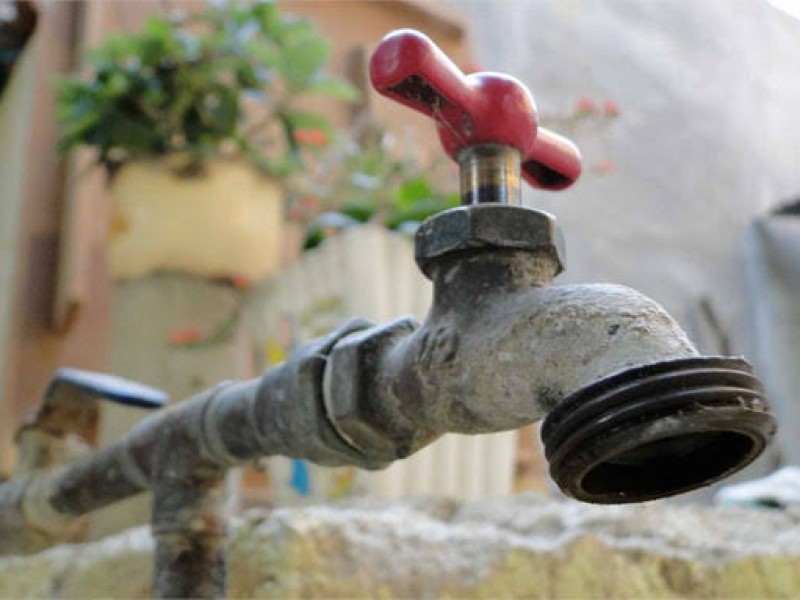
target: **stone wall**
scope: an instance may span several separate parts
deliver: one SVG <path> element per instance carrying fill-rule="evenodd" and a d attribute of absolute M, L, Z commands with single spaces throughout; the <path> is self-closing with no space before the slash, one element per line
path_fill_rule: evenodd
<path fill-rule="evenodd" d="M 527 495 L 462 504 L 443 500 L 376 502 L 251 512 L 233 525 L 230 545 L 229 597 L 331 598 L 446 597 L 502 598 L 800 598 L 800 512 L 681 506 L 658 502 L 642 505 L 600 507 Z M 146 528 L 137 528 L 106 540 L 81 546 L 61 546 L 32 557 L 0 559 L 0 597 L 146 598 L 150 592 L 152 540 Z"/>

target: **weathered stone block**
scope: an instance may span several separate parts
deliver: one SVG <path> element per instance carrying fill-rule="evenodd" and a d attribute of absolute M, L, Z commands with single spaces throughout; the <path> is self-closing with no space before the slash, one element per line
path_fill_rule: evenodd
<path fill-rule="evenodd" d="M 420 500 L 409 502 L 367 502 L 250 512 L 231 527 L 228 597 L 335 598 L 415 597 L 526 598 L 800 598 L 800 512 L 704 507 L 663 503 L 602 507 L 526 495 L 490 501 L 459 503 L 442 500 Z M 62 546 L 34 556 L 0 559 L 0 597 L 148 598 L 153 543 L 146 529 L 138 528 L 106 540 L 78 546 Z"/>

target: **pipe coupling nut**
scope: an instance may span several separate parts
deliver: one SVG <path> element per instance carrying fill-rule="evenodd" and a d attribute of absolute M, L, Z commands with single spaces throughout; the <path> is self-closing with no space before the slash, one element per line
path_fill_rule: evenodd
<path fill-rule="evenodd" d="M 324 401 L 326 413 L 337 433 L 352 447 L 369 458 L 379 461 L 390 462 L 411 454 L 418 428 L 405 420 L 399 407 L 373 402 L 377 394 L 374 386 L 387 386 L 391 384 L 385 376 L 385 365 L 382 360 L 394 345 L 417 329 L 418 323 L 412 318 L 403 318 L 354 333 L 338 342 L 328 357 L 324 385 Z"/>
<path fill-rule="evenodd" d="M 548 213 L 530 208 L 501 204 L 479 204 L 481 205 L 462 206 L 444 211 L 426 220 L 417 232 L 415 240 L 415 258 L 421 270 L 430 278 L 430 264 L 439 258 L 457 252 L 494 249 L 523 250 L 550 256 L 555 263 L 555 276 L 563 271 L 566 264 L 564 239 L 554 217 Z"/>

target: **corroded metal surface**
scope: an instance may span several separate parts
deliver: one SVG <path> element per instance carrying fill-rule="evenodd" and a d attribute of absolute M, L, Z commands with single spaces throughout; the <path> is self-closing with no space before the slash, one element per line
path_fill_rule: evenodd
<path fill-rule="evenodd" d="M 543 417 L 566 396 L 601 377 L 635 366 L 698 354 L 677 324 L 658 304 L 629 288 L 607 285 L 547 286 L 555 269 L 550 253 L 488 250 L 455 257 L 445 257 L 433 264 L 434 305 L 422 327 L 411 331 L 407 321 L 380 326 L 351 335 L 335 346 L 330 356 L 326 402 L 331 417 L 355 447 L 374 449 L 375 429 L 382 427 L 385 447 L 401 452 L 395 458 L 414 452 L 443 432 L 482 433 L 517 428 Z"/>

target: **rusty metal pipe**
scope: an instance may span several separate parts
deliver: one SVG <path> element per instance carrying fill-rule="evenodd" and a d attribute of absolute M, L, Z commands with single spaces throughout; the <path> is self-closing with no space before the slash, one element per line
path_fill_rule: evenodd
<path fill-rule="evenodd" d="M 121 440 L 62 467 L 37 473 L 25 473 L 0 486 L 0 550 L 7 552 L 31 552 L 66 538 L 81 515 L 149 489 L 154 493 L 152 528 L 157 544 L 153 594 L 157 597 L 217 597 L 224 594 L 224 546 L 225 520 L 221 510 L 221 483 L 227 469 L 261 457 L 278 454 L 311 460 L 324 465 L 352 464 L 369 469 L 384 467 L 386 463 L 365 458 L 340 439 L 324 414 L 321 384 L 326 355 L 338 339 L 368 324 L 356 318 L 329 335 L 299 348 L 290 359 L 267 372 L 263 377 L 244 382 L 228 382 L 143 420 Z"/>
<path fill-rule="evenodd" d="M 216 476 L 217 472 L 263 456 L 278 454 L 311 460 L 324 465 L 358 464 L 370 469 L 383 466 L 366 461 L 340 440 L 325 419 L 319 385 L 325 356 L 336 340 L 369 324 L 365 321 L 355 318 L 330 334 L 302 346 L 285 362 L 269 370 L 263 377 L 243 382 L 226 382 L 142 421 L 120 440 L 56 471 L 39 476 L 46 478 L 49 502 L 58 513 L 66 515 L 84 514 L 159 485 L 161 476 L 171 470 L 192 476 Z"/>
<path fill-rule="evenodd" d="M 750 429 L 731 422 L 730 406 L 703 405 L 705 420 L 681 421 L 650 414 L 646 426 L 657 425 L 669 435 L 630 427 L 634 444 L 589 460 L 574 445 L 572 431 L 592 449 L 591 425 L 569 419 L 587 406 L 602 409 L 598 421 L 603 422 L 608 392 L 628 385 L 627 372 L 644 373 L 644 383 L 663 376 L 662 366 L 701 360 L 677 324 L 654 301 L 621 286 L 550 286 L 553 277 L 562 267 L 562 249 L 546 215 L 518 207 L 479 205 L 442 213 L 423 227 L 417 237 L 419 263 L 434 282 L 434 305 L 422 326 L 409 318 L 374 327 L 359 318 L 304 346 L 258 380 L 221 385 L 141 422 L 119 442 L 52 472 L 25 474 L 0 486 L 0 514 L 21 516 L 26 530 L 55 540 L 81 515 L 149 488 L 154 492 L 153 532 L 157 542 L 154 593 L 155 597 L 215 597 L 224 594 L 224 519 L 220 506 L 221 482 L 227 469 L 261 456 L 280 454 L 328 465 L 350 464 L 374 469 L 415 452 L 445 432 L 480 433 L 516 428 L 544 417 L 551 423 L 549 439 L 558 441 L 548 454 L 560 459 L 559 484 L 569 493 L 587 501 L 622 502 L 661 497 L 703 485 L 752 460 L 761 448 L 753 440 L 769 438 L 772 422 L 755 387 L 752 401 L 736 390 L 736 401 L 756 419 Z M 734 458 L 709 460 L 687 479 L 673 469 L 665 487 L 644 476 L 646 487 L 631 486 L 653 463 L 653 456 L 671 461 L 699 449 L 724 455 L 732 447 Z M 514 231 L 524 215 L 539 226 Z M 620 397 L 611 395 L 614 420 L 619 417 Z M 429 237 L 442 228 L 435 244 Z M 733 379 L 745 377 L 740 368 Z"/>

